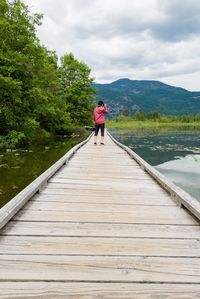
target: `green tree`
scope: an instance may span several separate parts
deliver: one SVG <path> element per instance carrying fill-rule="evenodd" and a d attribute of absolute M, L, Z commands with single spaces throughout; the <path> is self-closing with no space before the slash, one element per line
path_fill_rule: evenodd
<path fill-rule="evenodd" d="M 61 96 L 61 85 L 58 74 L 57 58 L 54 52 L 48 51 L 45 47 L 40 45 L 39 41 L 36 35 L 36 25 L 40 25 L 42 16 L 38 14 L 30 15 L 28 8 L 22 1 L 18 0 L 10 1 L 4 0 L 0 0 L 0 39 L 2 42 L 0 53 L 0 117 L 0 135 L 5 136 L 5 140 L 10 140 L 9 145 L 17 146 L 23 143 L 29 143 L 34 139 L 37 134 L 41 134 L 47 132 L 55 133 L 57 130 L 64 129 L 71 125 L 71 120 L 69 114 L 65 113 L 65 104 Z"/>
<path fill-rule="evenodd" d="M 200 113 L 197 113 L 194 118 L 194 120 L 199 122 L 200 120 Z"/>
<path fill-rule="evenodd" d="M 129 114 L 129 109 L 128 108 L 124 108 L 122 114 L 124 116 L 128 116 Z"/>
<path fill-rule="evenodd" d="M 72 125 L 69 113 L 65 112 L 66 105 L 62 98 L 61 85 L 58 74 L 57 58 L 54 52 L 47 51 L 44 47 L 40 47 L 40 55 L 37 60 L 37 76 L 34 76 L 32 83 L 32 87 L 28 91 L 28 95 L 31 100 L 30 102 L 32 106 L 30 110 L 31 110 L 34 117 L 39 123 L 41 128 L 54 134 L 61 130 L 65 130 Z"/>
<path fill-rule="evenodd" d="M 29 16 L 27 6 L 18 0 L 12 1 L 0 0 L 0 9 L 1 13 L 0 24 L 0 39 L 2 43 L 0 53 L 0 70 L 1 74 L 0 79 L 0 113 L 1 125 L 0 134 L 2 135 L 15 136 L 14 140 L 17 142 L 17 133 L 20 140 L 25 140 L 26 137 L 23 131 L 25 126 L 25 123 L 30 121 L 31 117 L 29 110 L 29 104 L 30 104 L 27 92 L 31 86 L 31 82 L 34 75 L 33 70 L 36 60 L 35 54 L 38 50 L 38 46 L 39 42 L 35 34 L 35 25 L 39 24 L 41 16 L 39 15 Z M 32 124 L 32 128 L 36 129 L 38 126 L 37 122 L 33 119 Z"/>
<path fill-rule="evenodd" d="M 142 111 L 140 112 L 135 113 L 135 119 L 139 121 L 144 121 L 145 119 L 145 113 Z"/>
<path fill-rule="evenodd" d="M 148 112 L 146 115 L 147 119 L 158 120 L 161 118 L 161 114 L 159 112 L 155 111 L 151 112 Z"/>
<path fill-rule="evenodd" d="M 60 80 L 62 87 L 63 98 L 65 102 L 66 106 L 66 111 L 69 112 L 72 122 L 78 125 L 86 125 L 91 124 L 92 120 L 91 112 L 94 105 L 94 97 L 95 89 L 91 87 L 94 78 L 90 77 L 90 73 L 91 71 L 86 64 L 77 60 L 72 53 L 64 55 L 61 59 L 61 65 L 59 70 Z"/>

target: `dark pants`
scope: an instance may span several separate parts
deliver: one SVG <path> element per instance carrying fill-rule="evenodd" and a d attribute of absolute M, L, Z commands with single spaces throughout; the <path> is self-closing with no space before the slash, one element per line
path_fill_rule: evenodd
<path fill-rule="evenodd" d="M 97 136 L 99 131 L 100 128 L 101 130 L 101 136 L 105 136 L 104 135 L 105 124 L 95 124 L 95 136 Z"/>

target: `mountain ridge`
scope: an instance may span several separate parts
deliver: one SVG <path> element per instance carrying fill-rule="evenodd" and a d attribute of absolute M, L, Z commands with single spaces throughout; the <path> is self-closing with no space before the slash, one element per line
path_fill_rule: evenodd
<path fill-rule="evenodd" d="M 160 81 L 148 80 L 133 80 L 126 78 L 121 78 L 117 80 L 110 83 L 95 83 L 94 86 L 97 90 L 96 96 L 97 100 L 102 100 L 106 102 L 110 107 L 110 111 L 111 117 L 117 115 L 122 114 L 125 109 L 130 114 L 141 111 L 148 112 L 153 111 L 157 111 L 163 114 L 170 114 L 174 115 L 187 114 L 197 114 L 200 110 L 200 92 L 192 92 L 180 87 L 171 86 Z"/>

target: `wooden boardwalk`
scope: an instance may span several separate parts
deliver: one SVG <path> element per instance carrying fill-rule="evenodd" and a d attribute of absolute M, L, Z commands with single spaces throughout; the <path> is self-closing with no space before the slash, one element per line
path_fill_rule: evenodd
<path fill-rule="evenodd" d="M 92 139 L 79 149 L 67 164 L 54 174 L 49 180 L 47 185 L 39 193 L 34 195 L 1 230 L 0 245 L 0 298 L 48 298 L 115 299 L 181 299 L 200 298 L 200 230 L 199 221 L 184 208 L 179 206 L 161 186 L 145 171 L 138 164 L 126 151 L 118 146 L 106 135 L 106 146 L 94 146 Z"/>

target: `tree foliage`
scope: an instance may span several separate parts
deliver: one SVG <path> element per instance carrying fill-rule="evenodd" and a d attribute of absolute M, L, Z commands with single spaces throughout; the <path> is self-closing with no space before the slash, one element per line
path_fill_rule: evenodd
<path fill-rule="evenodd" d="M 0 0 L 0 38 L 1 42 L 0 61 L 0 142 L 8 146 L 17 146 L 31 143 L 38 135 L 43 136 L 54 135 L 71 127 L 78 124 L 84 125 L 90 122 L 91 107 L 94 90 L 90 87 L 93 79 L 90 76 L 90 70 L 85 64 L 80 62 L 71 54 L 63 56 L 60 67 L 55 52 L 50 51 L 40 44 L 40 42 L 36 35 L 36 26 L 41 25 L 42 15 L 38 14 L 31 15 L 26 5 L 20 0 Z"/>
<path fill-rule="evenodd" d="M 79 125 L 83 124 L 91 124 L 91 110 L 93 106 L 94 102 L 94 96 L 95 90 L 91 86 L 94 78 L 90 78 L 90 70 L 86 64 L 77 60 L 71 52 L 61 57 L 61 65 L 59 69 L 60 80 L 62 85 L 62 89 L 66 106 L 70 114 L 70 116 L 73 122 Z"/>

